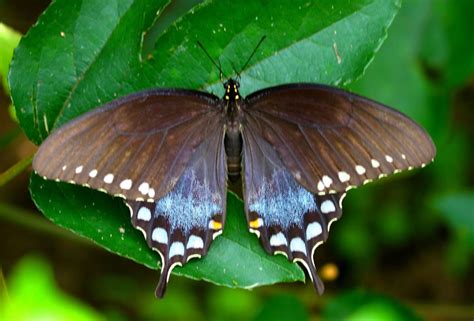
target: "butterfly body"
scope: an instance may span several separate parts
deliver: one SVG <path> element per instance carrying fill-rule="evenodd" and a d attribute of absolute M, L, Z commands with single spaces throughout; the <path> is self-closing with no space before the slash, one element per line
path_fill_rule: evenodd
<path fill-rule="evenodd" d="M 223 111 L 226 113 L 226 120 L 224 144 L 227 158 L 227 169 L 229 180 L 234 183 L 238 181 L 241 175 L 242 141 L 241 131 L 242 127 L 243 112 L 241 106 L 245 102 L 241 98 L 239 91 L 239 83 L 232 79 L 230 79 L 224 83 L 225 94 L 221 101 L 224 105 Z"/>
<path fill-rule="evenodd" d="M 395 110 L 367 99 L 333 87 L 313 84 L 289 84 L 260 90 L 244 98 L 240 96 L 238 80 L 230 79 L 224 85 L 224 98 L 193 90 L 151 90 L 125 97 L 93 110 L 54 131 L 41 146 L 33 162 L 34 169 L 45 178 L 83 185 L 123 198 L 130 210 L 132 224 L 143 233 L 148 246 L 161 255 L 162 271 L 156 294 L 163 296 L 171 272 L 174 267 L 205 255 L 214 239 L 222 233 L 225 224 L 227 180 L 235 182 L 242 178 L 245 212 L 250 232 L 255 233 L 268 253 L 285 255 L 289 260 L 303 264 L 318 292 L 322 293 L 324 287 L 316 272 L 314 254 L 317 247 L 327 240 L 331 225 L 342 216 L 342 201 L 348 190 L 384 176 L 424 165 L 433 160 L 435 148 L 428 134 L 414 122 Z"/>

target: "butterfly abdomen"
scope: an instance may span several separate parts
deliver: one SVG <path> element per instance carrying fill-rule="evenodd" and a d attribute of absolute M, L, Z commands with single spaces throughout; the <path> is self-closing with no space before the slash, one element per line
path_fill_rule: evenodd
<path fill-rule="evenodd" d="M 227 158 L 227 167 L 228 177 L 231 182 L 234 183 L 239 180 L 241 174 L 242 144 L 242 137 L 239 128 L 239 126 L 228 120 L 228 124 L 225 136 L 224 141 L 225 150 Z"/>

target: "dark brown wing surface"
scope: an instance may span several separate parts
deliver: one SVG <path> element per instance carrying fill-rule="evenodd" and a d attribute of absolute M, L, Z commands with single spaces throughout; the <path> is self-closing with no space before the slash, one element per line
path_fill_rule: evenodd
<path fill-rule="evenodd" d="M 206 138 L 203 128 L 223 127 L 223 123 L 217 97 L 193 91 L 177 90 L 155 90 L 131 95 L 91 111 L 53 132 L 40 147 L 33 161 L 33 168 L 40 175 L 46 178 L 83 185 L 131 200 L 146 200 L 153 202 L 168 193 L 182 174 L 193 153 Z"/>
<path fill-rule="evenodd" d="M 435 155 L 435 148 L 428 134 L 414 122 L 399 112 L 365 98 L 331 87 L 307 84 L 296 84 L 275 87 L 254 93 L 247 98 L 246 112 L 262 124 L 262 136 L 277 152 L 280 158 L 296 180 L 308 190 L 322 195 L 328 193 L 342 192 L 348 189 L 401 170 L 421 167 L 432 161 Z"/>

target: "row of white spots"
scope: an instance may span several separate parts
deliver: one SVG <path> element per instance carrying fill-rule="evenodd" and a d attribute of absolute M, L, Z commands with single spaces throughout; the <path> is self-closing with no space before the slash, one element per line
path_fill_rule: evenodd
<path fill-rule="evenodd" d="M 139 192 L 143 195 L 151 199 L 155 198 L 155 190 L 149 186 L 149 183 L 143 182 L 138 188 Z M 120 188 L 124 190 L 130 190 L 133 185 L 133 181 L 130 179 L 124 179 L 119 184 Z M 115 178 L 112 173 L 107 173 L 103 179 L 104 183 L 108 184 L 112 184 Z M 98 169 L 93 169 L 87 174 L 91 178 L 95 178 L 98 174 Z M 83 172 L 84 166 L 80 165 L 75 168 L 75 174 L 79 174 Z M 67 168 L 67 165 L 63 165 L 62 169 L 64 172 Z"/>
<path fill-rule="evenodd" d="M 317 185 L 317 189 L 320 191 L 324 191 L 325 189 L 330 187 L 333 182 L 330 176 L 324 175 Z M 338 176 L 341 183 L 344 183 L 349 181 L 351 177 L 347 172 L 343 171 L 339 171 Z M 361 165 L 356 165 L 355 168 L 356 173 L 363 176 L 366 172 L 366 168 Z M 371 159 L 371 166 L 374 168 L 380 168 L 380 162 L 375 159 Z M 389 163 L 393 163 L 394 160 L 392 156 L 388 155 L 385 155 L 385 160 Z M 401 153 L 401 157 L 406 161 L 406 155 Z M 394 173 L 400 172 L 400 170 L 395 169 Z M 387 174 L 382 174 L 378 177 L 383 177 Z"/>
<path fill-rule="evenodd" d="M 322 227 L 320 223 L 315 221 L 309 224 L 306 229 L 306 239 L 309 240 L 314 238 L 322 234 Z M 285 236 L 282 232 L 278 232 L 270 237 L 270 245 L 274 247 L 287 246 L 288 242 Z M 301 244 L 304 244 L 301 238 L 297 237 L 292 239 L 290 243 L 290 251 L 297 251 L 302 248 Z M 299 252 L 305 252 L 304 250 Z"/>

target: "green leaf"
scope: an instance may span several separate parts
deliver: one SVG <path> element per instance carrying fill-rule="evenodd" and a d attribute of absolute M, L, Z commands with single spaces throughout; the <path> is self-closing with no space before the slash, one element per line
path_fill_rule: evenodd
<path fill-rule="evenodd" d="M 244 11 L 241 3 L 228 0 L 206 2 L 194 8 L 169 27 L 158 37 L 152 54 L 144 56 L 142 44 L 148 41 L 146 34 L 166 5 L 165 0 L 134 0 L 112 1 L 88 0 L 77 2 L 58 0 L 53 2 L 37 23 L 21 41 L 13 60 L 10 78 L 13 98 L 21 126 L 32 141 L 38 143 L 45 139 L 51 130 L 87 111 L 116 98 L 142 89 L 154 87 L 176 87 L 202 89 L 217 92 L 222 91 L 218 72 L 196 43 L 199 39 L 214 58 L 222 61 L 225 75 L 232 76 L 230 60 L 235 66 L 242 66 L 260 38 L 266 34 L 267 39 L 252 60 L 247 69 L 241 72 L 241 88 L 243 94 L 268 86 L 288 82 L 307 81 L 331 84 L 345 84 L 361 75 L 386 37 L 386 31 L 400 7 L 400 0 L 343 0 L 314 2 L 301 0 L 290 2 L 280 0 L 266 6 L 254 1 L 246 2 Z M 140 234 L 133 230 L 121 201 L 80 187 L 44 181 L 33 175 L 30 188 L 33 198 L 43 213 L 57 223 L 91 239 L 109 250 L 155 268 L 158 257 L 148 249 Z M 179 274 L 233 287 L 248 287 L 284 281 L 303 280 L 302 271 L 282 257 L 272 258 L 263 252 L 255 237 L 249 234 L 245 222 L 242 204 L 229 195 L 228 214 L 224 235 L 214 242 L 207 257 L 174 271 Z"/>
<path fill-rule="evenodd" d="M 93 241 L 108 250 L 146 265 L 155 269 L 159 267 L 160 256 L 148 247 L 141 233 L 130 225 L 130 214 L 122 199 L 114 198 L 109 195 L 94 190 L 65 183 L 44 180 L 34 173 L 31 178 L 30 189 L 34 201 L 38 208 L 53 222 Z M 258 241 L 257 237 L 248 233 L 242 202 L 236 198 L 233 194 L 229 194 L 226 227 L 223 234 L 214 241 L 207 255 L 202 260 L 192 260 L 182 268 L 175 268 L 174 273 L 196 279 L 204 280 L 229 287 L 250 288 L 261 285 L 292 281 L 304 281 L 304 275 L 300 268 L 282 256 L 272 256 L 265 253 Z"/>
<path fill-rule="evenodd" d="M 9 88 L 7 81 L 7 77 L 10 64 L 13 54 L 14 48 L 17 46 L 21 36 L 19 33 L 0 22 L 0 75 L 3 84 L 3 88 L 8 92 Z"/>
<path fill-rule="evenodd" d="M 266 86 L 289 82 L 308 81 L 332 84 L 346 83 L 360 76 L 385 38 L 387 29 L 401 4 L 399 0 L 345 0 L 318 2 L 298 1 L 289 2 L 281 0 L 264 7 L 258 2 L 246 2 L 244 11 L 240 2 L 228 0 L 207 2 L 185 15 L 158 38 L 152 59 L 141 56 L 142 33 L 153 24 L 157 10 L 162 10 L 165 4 L 164 0 L 146 1 L 142 0 L 110 1 L 91 0 L 79 2 L 54 1 L 35 27 L 23 38 L 12 62 L 11 82 L 13 89 L 12 94 L 20 122 L 28 137 L 35 143 L 41 142 L 51 130 L 84 112 L 113 99 L 141 89 L 153 87 L 177 87 L 208 89 L 215 91 L 221 89 L 218 72 L 195 42 L 200 39 L 215 59 L 222 59 L 224 71 L 229 77 L 232 68 L 229 62 L 241 67 L 262 35 L 267 35 L 267 39 L 247 69 L 242 72 L 241 87 L 244 94 Z M 100 21 L 94 18 L 100 13 Z"/>
<path fill-rule="evenodd" d="M 322 320 L 330 321 L 335 320 L 360 321 L 370 320 L 385 321 L 421 321 L 421 318 L 411 310 L 400 303 L 390 298 L 380 295 L 364 291 L 356 290 L 339 296 L 326 305 L 323 311 Z"/>
<path fill-rule="evenodd" d="M 0 302 L 0 315 L 3 321 L 19 321 L 42 320 L 58 321 L 62 320 L 79 321 L 95 321 L 105 320 L 105 318 L 89 307 L 61 292 L 55 284 L 53 273 L 51 269 L 43 259 L 33 256 L 29 256 L 22 259 L 14 269 L 8 281 L 8 297 L 5 298 L 5 302 Z"/>
<path fill-rule="evenodd" d="M 255 317 L 254 321 L 277 321 L 281 320 L 304 321 L 309 320 L 308 312 L 306 308 L 302 302 L 297 299 L 297 297 L 290 295 L 278 295 L 272 297 L 265 302 L 259 314 Z"/>

